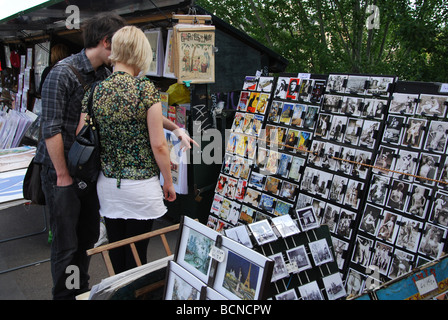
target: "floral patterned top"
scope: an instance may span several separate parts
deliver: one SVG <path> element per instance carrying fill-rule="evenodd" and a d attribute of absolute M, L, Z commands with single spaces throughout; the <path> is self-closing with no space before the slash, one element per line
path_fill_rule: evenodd
<path fill-rule="evenodd" d="M 122 178 L 135 180 L 148 179 L 160 173 L 150 143 L 147 122 L 147 110 L 154 104 L 160 101 L 160 94 L 148 78 L 138 79 L 125 72 L 118 71 L 112 74 L 95 88 L 93 100 L 93 114 L 99 128 L 101 151 L 101 166 L 105 177 L 116 178 L 118 189 Z M 82 112 L 87 113 L 87 101 L 88 93 L 85 94 Z"/>

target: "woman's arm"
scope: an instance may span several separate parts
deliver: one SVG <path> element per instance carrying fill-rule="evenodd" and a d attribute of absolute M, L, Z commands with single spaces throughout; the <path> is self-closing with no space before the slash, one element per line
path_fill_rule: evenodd
<path fill-rule="evenodd" d="M 147 120 L 150 142 L 155 158 L 157 164 L 164 179 L 163 192 L 164 190 L 165 200 L 170 201 L 174 201 L 176 198 L 176 194 L 172 180 L 171 171 L 171 167 L 169 151 L 163 129 L 163 123 L 162 106 L 160 102 L 158 102 L 150 107 L 147 112 Z"/>
<path fill-rule="evenodd" d="M 180 128 L 173 122 L 164 116 L 162 116 L 163 118 L 163 128 L 167 130 L 172 131 L 181 142 L 181 150 L 191 149 L 191 143 L 195 144 L 198 148 L 199 146 L 197 142 L 196 142 L 190 137 L 188 135 L 185 131 Z"/>

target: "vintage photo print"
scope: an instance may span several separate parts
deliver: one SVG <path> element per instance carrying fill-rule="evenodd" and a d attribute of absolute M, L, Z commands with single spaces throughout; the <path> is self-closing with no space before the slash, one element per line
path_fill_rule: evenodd
<path fill-rule="evenodd" d="M 401 218 L 400 226 L 395 245 L 402 248 L 413 252 L 417 252 L 417 247 L 419 242 L 423 226 L 423 223 L 415 220 L 404 217 Z"/>
<path fill-rule="evenodd" d="M 347 189 L 345 193 L 344 202 L 344 204 L 350 206 L 355 209 L 358 209 L 362 196 L 363 198 L 364 183 L 359 181 L 350 179 L 347 185 Z"/>
<path fill-rule="evenodd" d="M 425 132 L 425 128 L 427 124 L 427 120 L 418 118 L 409 118 L 402 135 L 402 140 L 401 145 L 405 147 L 409 147 L 413 148 L 420 149 L 422 145 Z"/>
<path fill-rule="evenodd" d="M 413 181 L 414 179 L 413 175 L 415 175 L 417 169 L 419 157 L 419 153 L 406 150 L 400 148 L 397 158 L 394 170 L 393 177 L 396 178 L 407 181 Z"/>
<path fill-rule="evenodd" d="M 342 107 L 343 100 L 343 96 L 337 95 L 326 94 L 324 98 L 324 101 L 322 105 L 322 112 L 336 113 L 340 113 L 340 110 Z"/>
<path fill-rule="evenodd" d="M 293 100 L 298 100 L 300 85 L 301 78 L 290 78 L 286 95 L 286 99 Z"/>
<path fill-rule="evenodd" d="M 407 204 L 406 213 L 420 218 L 425 219 L 428 206 L 429 203 L 431 202 L 430 199 L 432 193 L 432 189 L 423 186 L 419 184 L 413 184 L 411 191 L 409 195 Z"/>
<path fill-rule="evenodd" d="M 387 147 L 383 145 L 382 144 L 379 148 L 377 156 L 374 165 L 375 166 L 372 170 L 372 172 L 376 173 L 380 173 L 384 175 L 391 176 L 393 172 L 390 170 L 393 170 L 395 166 L 396 158 L 397 153 L 398 155 L 398 149 L 396 148 Z"/>
<path fill-rule="evenodd" d="M 168 272 L 165 294 L 164 299 L 167 300 L 200 300 L 200 295 L 201 289 L 204 283 L 194 276 L 189 272 L 185 269 L 180 266 L 174 261 L 169 261 Z"/>
<path fill-rule="evenodd" d="M 319 163 L 316 163 L 316 166 L 319 166 L 326 170 L 335 171 L 336 171 L 337 165 L 337 160 L 334 158 L 338 152 L 339 148 L 339 146 L 331 143 L 325 143 L 323 150 L 323 154 L 321 154 Z"/>
<path fill-rule="evenodd" d="M 417 176 L 416 181 L 422 183 L 426 185 L 435 185 L 435 180 L 438 175 L 438 170 L 440 163 L 441 156 L 439 155 L 428 153 L 421 153 L 419 166 L 417 172 Z"/>
<path fill-rule="evenodd" d="M 291 300 L 298 300 L 298 297 L 294 288 L 291 289 L 286 291 L 285 291 L 275 295 L 275 299 L 278 300 L 284 300 L 282 301 Z"/>
<path fill-rule="evenodd" d="M 326 114 L 320 113 L 318 117 L 317 125 L 315 131 L 315 136 L 319 137 L 323 139 L 327 139 L 328 138 L 328 134 L 330 130 L 331 120 L 332 122 L 332 116 L 328 114 Z"/>
<path fill-rule="evenodd" d="M 282 252 L 280 252 L 270 256 L 268 257 L 274 261 L 274 264 L 273 271 L 272 275 L 271 282 L 274 282 L 289 276 L 289 275 L 284 258 Z"/>
<path fill-rule="evenodd" d="M 445 152 L 447 142 L 448 138 L 448 122 L 438 121 L 431 121 L 430 124 L 427 137 L 424 146 L 424 150 L 432 152 L 443 153 Z"/>
<path fill-rule="evenodd" d="M 337 235 L 346 239 L 350 239 L 352 234 L 356 217 L 356 212 L 350 211 L 345 209 L 341 209 L 338 223 L 336 231 L 336 235 Z"/>
<path fill-rule="evenodd" d="M 393 253 L 391 264 L 388 275 L 389 278 L 394 279 L 399 277 L 407 273 L 412 270 L 413 266 L 414 255 L 403 251 L 398 249 L 395 249 L 394 254 Z"/>
<path fill-rule="evenodd" d="M 252 248 L 253 246 L 248 233 L 247 228 L 245 225 L 242 225 L 231 228 L 225 230 L 225 235 L 231 239 L 239 243 L 240 243 L 249 248 Z"/>
<path fill-rule="evenodd" d="M 439 179 L 438 186 L 439 188 L 448 189 L 448 156 L 445 160 L 445 162 L 441 171 L 441 173 Z"/>
<path fill-rule="evenodd" d="M 401 134 L 403 130 L 404 126 L 406 122 L 406 117 L 402 116 L 394 115 L 389 115 L 387 119 L 386 125 L 384 131 L 383 136 L 381 141 L 384 143 L 388 143 L 392 144 L 397 145 L 400 143 L 401 139 Z"/>
<path fill-rule="evenodd" d="M 332 262 L 333 260 L 333 256 L 327 241 L 325 238 L 315 241 L 309 243 L 309 247 L 315 264 L 317 266 L 327 263 Z"/>
<path fill-rule="evenodd" d="M 448 227 L 448 193 L 437 191 L 434 197 L 432 206 L 431 211 L 429 217 L 429 221 L 436 224 L 446 228 Z"/>
<path fill-rule="evenodd" d="M 387 242 L 392 243 L 395 241 L 396 235 L 398 231 L 398 223 L 396 223 L 400 221 L 401 216 L 398 215 L 389 211 L 384 211 L 384 212 L 381 223 L 378 229 L 377 238 Z"/>
<path fill-rule="evenodd" d="M 349 245 L 347 242 L 333 236 L 331 236 L 332 241 L 333 245 L 333 249 L 339 270 L 342 270 L 345 263 L 346 252 L 348 251 Z"/>
<path fill-rule="evenodd" d="M 288 215 L 284 215 L 272 218 L 271 220 L 275 227 L 283 238 L 299 233 L 300 231 L 296 223 L 289 214 Z"/>
<path fill-rule="evenodd" d="M 364 289 L 366 276 L 358 271 L 350 267 L 347 276 L 345 285 L 347 294 L 350 295 L 356 296 L 362 293 Z"/>
<path fill-rule="evenodd" d="M 365 99 L 364 100 L 363 109 L 361 113 L 361 116 L 368 118 L 374 118 L 380 120 L 384 119 L 384 113 L 386 112 L 387 106 L 387 100 L 379 99 L 373 99 L 367 98 Z"/>
<path fill-rule="evenodd" d="M 415 114 L 427 116 L 433 116 L 444 117 L 446 114 L 446 110 L 448 106 L 448 96 L 438 95 L 434 95 L 420 94 L 420 101 L 417 106 Z"/>
<path fill-rule="evenodd" d="M 302 245 L 286 251 L 286 253 L 292 270 L 296 273 L 312 268 L 312 266 L 307 254 L 306 250 L 305 245 Z"/>
<path fill-rule="evenodd" d="M 385 97 L 389 97 L 390 93 L 390 86 L 395 82 L 394 77 L 370 77 L 367 83 L 366 88 L 366 94 L 369 95 L 381 96 Z"/>
<path fill-rule="evenodd" d="M 374 242 L 374 240 L 369 239 L 365 237 L 358 235 L 356 238 L 355 247 L 353 251 L 352 257 L 351 261 L 356 264 L 366 267 L 368 267 Z"/>
<path fill-rule="evenodd" d="M 328 77 L 327 85 L 326 88 L 326 92 L 333 93 L 344 93 L 345 91 L 345 85 L 349 76 L 348 75 L 330 74 Z"/>
<path fill-rule="evenodd" d="M 307 231 L 319 227 L 319 223 L 315 212 L 313 207 L 311 206 L 307 206 L 309 207 L 299 208 L 301 209 L 296 209 L 296 213 L 299 224 L 302 231 Z"/>
<path fill-rule="evenodd" d="M 414 115 L 418 100 L 420 95 L 416 94 L 398 93 L 394 93 L 389 107 L 389 113 L 391 114 Z"/>
<path fill-rule="evenodd" d="M 347 117 L 345 116 L 333 116 L 328 134 L 328 139 L 332 141 L 338 142 L 342 142 L 343 136 L 344 135 L 347 123 Z"/>
<path fill-rule="evenodd" d="M 376 232 L 380 219 L 382 215 L 382 208 L 379 207 L 371 204 L 367 203 L 363 214 L 359 228 L 360 230 L 365 232 L 373 236 L 377 233 Z"/>
<path fill-rule="evenodd" d="M 381 274 L 386 275 L 390 264 L 392 255 L 393 247 L 378 241 L 375 244 L 374 248 L 374 252 L 372 256 L 369 268 L 376 267 Z"/>
<path fill-rule="evenodd" d="M 372 158 L 372 152 L 368 151 L 365 151 L 361 149 L 357 149 L 359 150 L 356 150 L 355 159 L 355 163 L 353 164 L 352 175 L 361 179 L 365 179 L 370 168 L 370 167 L 366 165 L 370 165 L 370 162 Z"/>
<path fill-rule="evenodd" d="M 429 223 L 426 223 L 418 250 L 418 254 L 419 253 L 426 256 L 433 260 L 440 257 L 443 251 L 444 239 L 446 239 L 447 231 L 446 229 L 433 225 Z"/>
<path fill-rule="evenodd" d="M 382 206 L 385 204 L 386 199 L 388 192 L 390 180 L 390 178 L 381 175 L 375 174 L 373 174 L 371 180 L 367 200 L 377 205 Z"/>
<path fill-rule="evenodd" d="M 349 179 L 338 175 L 334 175 L 333 180 L 330 187 L 328 199 L 332 201 L 336 202 L 340 204 L 343 204 L 344 197 L 347 190 L 347 186 Z"/>
<path fill-rule="evenodd" d="M 356 117 L 361 115 L 361 108 L 363 107 L 363 103 L 364 99 L 362 98 L 346 96 L 346 97 L 343 98 L 343 101 L 341 106 L 340 113 L 347 115 Z"/>
<path fill-rule="evenodd" d="M 397 180 L 393 179 L 391 184 L 390 186 L 390 190 L 388 199 L 385 206 L 396 210 L 403 211 L 405 207 L 405 205 L 407 201 L 407 196 L 410 190 L 411 186 L 411 184 L 400 180 Z"/>
<path fill-rule="evenodd" d="M 346 87 L 345 93 L 348 94 L 360 95 L 364 95 L 366 90 L 366 83 L 369 79 L 369 77 L 365 76 L 361 76 L 349 75 Z"/>
<path fill-rule="evenodd" d="M 274 99 L 286 99 L 286 95 L 288 90 L 289 82 L 290 78 L 288 77 L 278 77 L 277 82 L 276 88 L 274 91 Z"/>
<path fill-rule="evenodd" d="M 346 291 L 343 284 L 341 276 L 339 273 L 335 273 L 330 275 L 323 278 L 322 279 L 325 289 L 326 292 L 329 300 L 336 300 L 342 298 L 346 296 Z"/>
<path fill-rule="evenodd" d="M 362 129 L 359 142 L 359 146 L 370 149 L 373 149 L 377 140 L 378 133 L 380 128 L 380 121 L 366 120 L 365 119 Z"/>
<path fill-rule="evenodd" d="M 364 119 L 353 118 L 349 118 L 348 120 L 346 129 L 343 141 L 346 144 L 350 144 L 355 146 L 358 145 L 359 140 L 362 130 L 363 123 Z"/>
<path fill-rule="evenodd" d="M 334 233 L 337 224 L 337 220 L 339 216 L 339 213 L 341 208 L 339 206 L 331 204 L 332 203 L 327 203 L 322 216 L 320 220 L 320 224 L 323 225 L 327 225 L 331 233 Z"/>
<path fill-rule="evenodd" d="M 277 240 L 277 237 L 270 224 L 268 220 L 266 219 L 247 225 L 251 231 L 253 236 L 259 245 L 261 245 Z"/>

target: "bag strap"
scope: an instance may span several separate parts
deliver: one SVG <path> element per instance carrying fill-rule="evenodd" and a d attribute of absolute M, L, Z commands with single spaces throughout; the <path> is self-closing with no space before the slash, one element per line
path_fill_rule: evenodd
<path fill-rule="evenodd" d="M 93 104 L 93 99 L 94 91 L 99 82 L 100 81 L 96 81 L 90 85 L 90 91 L 87 103 L 88 114 L 91 119 L 93 116 L 92 106 Z"/>
<path fill-rule="evenodd" d="M 69 67 L 71 67 L 70 68 L 76 76 L 81 84 L 85 92 L 89 89 L 89 86 L 79 72 L 73 65 L 66 63 L 61 63 L 57 65 L 65 65 Z"/>

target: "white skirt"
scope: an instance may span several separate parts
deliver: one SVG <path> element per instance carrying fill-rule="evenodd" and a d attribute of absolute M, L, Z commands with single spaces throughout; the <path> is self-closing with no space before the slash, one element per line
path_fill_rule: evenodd
<path fill-rule="evenodd" d="M 163 193 L 158 176 L 155 176 L 149 179 L 141 180 L 121 179 L 121 186 L 117 189 L 117 179 L 113 178 L 108 178 L 101 172 L 98 178 L 97 185 L 97 189 L 100 205 L 100 215 L 112 219 L 135 219 L 142 220 L 155 219 L 161 217 L 166 213 L 167 209 L 163 201 Z"/>

